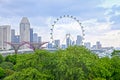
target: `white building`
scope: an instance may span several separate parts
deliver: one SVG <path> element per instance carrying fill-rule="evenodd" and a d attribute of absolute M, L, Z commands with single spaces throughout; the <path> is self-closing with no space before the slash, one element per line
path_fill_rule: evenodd
<path fill-rule="evenodd" d="M 30 42 L 30 24 L 28 19 L 26 18 L 28 17 L 23 17 L 20 23 L 20 42 L 21 42 L 25 41 Z M 23 49 L 28 48 L 26 45 L 21 48 Z"/>
<path fill-rule="evenodd" d="M 0 50 L 7 50 L 11 48 L 10 45 L 9 45 L 4 42 L 11 42 L 11 30 L 10 25 L 2 25 L 4 26 L 0 26 Z"/>

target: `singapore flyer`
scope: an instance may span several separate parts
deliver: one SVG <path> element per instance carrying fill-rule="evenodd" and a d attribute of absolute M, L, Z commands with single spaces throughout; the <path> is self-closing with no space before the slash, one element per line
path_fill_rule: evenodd
<path fill-rule="evenodd" d="M 81 22 L 75 17 L 70 15 L 63 15 L 65 16 L 61 16 L 56 19 L 51 26 L 52 26 L 50 30 L 51 31 L 50 34 L 51 43 L 52 43 L 54 47 L 65 48 L 69 47 L 67 46 L 78 45 L 83 45 L 84 35 L 85 37 L 84 28 L 85 27 L 83 27 Z"/>

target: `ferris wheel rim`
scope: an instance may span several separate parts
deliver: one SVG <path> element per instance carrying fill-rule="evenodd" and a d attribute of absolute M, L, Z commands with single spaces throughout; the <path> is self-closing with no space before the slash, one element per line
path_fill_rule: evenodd
<path fill-rule="evenodd" d="M 84 39 L 86 38 L 84 38 L 85 34 L 84 26 L 82 26 L 82 24 L 79 19 L 78 20 L 75 16 L 67 15 L 62 15 L 64 16 L 59 16 L 55 21 L 54 19 L 52 26 L 51 24 L 52 28 L 49 30 L 51 31 L 50 34 L 50 38 L 53 44 L 54 42 L 54 38 L 53 34 L 54 28 L 58 21 L 64 18 L 68 18 L 72 19 L 78 23 L 81 29 L 83 39 L 82 40 L 82 44 Z"/>

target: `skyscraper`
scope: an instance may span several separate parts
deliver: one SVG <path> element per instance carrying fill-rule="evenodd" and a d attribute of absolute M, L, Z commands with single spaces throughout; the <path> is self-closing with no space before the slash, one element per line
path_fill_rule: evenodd
<path fill-rule="evenodd" d="M 38 35 L 39 34 L 35 33 L 33 35 L 33 42 L 37 43 L 38 41 Z"/>
<path fill-rule="evenodd" d="M 28 19 L 26 18 L 28 17 L 23 17 L 20 23 L 20 42 L 21 42 L 25 41 L 30 42 L 30 24 Z M 28 47 L 24 46 L 22 48 L 24 49 Z"/>
<path fill-rule="evenodd" d="M 52 43 L 48 43 L 48 46 L 46 46 L 50 49 L 54 47 L 53 46 Z"/>
<path fill-rule="evenodd" d="M 30 28 L 30 42 L 33 42 L 33 30 L 34 29 Z"/>
<path fill-rule="evenodd" d="M 60 47 L 60 40 L 55 40 L 54 43 L 56 48 Z"/>
<path fill-rule="evenodd" d="M 86 42 L 85 44 L 84 42 L 84 46 L 89 49 L 91 49 L 91 43 L 90 42 Z"/>
<path fill-rule="evenodd" d="M 14 43 L 15 41 L 15 30 L 13 28 L 11 31 L 11 42 Z"/>
<path fill-rule="evenodd" d="M 11 32 L 10 25 L 2 25 L 4 26 L 0 26 L 0 49 L 2 50 L 6 49 L 4 50 L 7 50 L 11 48 L 10 45 L 9 45 L 4 42 L 11 42 Z"/>
<path fill-rule="evenodd" d="M 42 39 L 40 35 L 38 38 L 38 43 L 41 43 L 42 41 Z"/>
<path fill-rule="evenodd" d="M 70 38 L 72 36 L 70 34 L 66 34 L 66 47 L 71 46 L 71 42 L 72 42 Z"/>
<path fill-rule="evenodd" d="M 19 35 L 15 35 L 15 43 L 20 43 L 20 36 Z"/>
<path fill-rule="evenodd" d="M 76 45 L 82 45 L 82 37 L 79 35 L 77 35 Z"/>
<path fill-rule="evenodd" d="M 101 49 L 102 47 L 101 43 L 98 41 L 96 43 L 96 47 L 97 49 Z"/>

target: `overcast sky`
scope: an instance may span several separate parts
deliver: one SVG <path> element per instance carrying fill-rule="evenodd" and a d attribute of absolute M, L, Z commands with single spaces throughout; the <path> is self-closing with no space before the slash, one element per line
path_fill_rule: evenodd
<path fill-rule="evenodd" d="M 100 41 L 103 45 L 104 46 L 111 46 L 120 47 L 120 0 L 0 0 L 0 25 L 11 25 L 11 28 L 16 30 L 16 34 L 19 34 L 19 24 L 23 16 L 28 17 L 29 20 L 32 28 L 34 29 L 34 32 L 36 32 L 41 36 L 43 37 L 43 40 L 49 40 L 50 32 L 50 28 L 54 20 L 60 16 L 65 15 L 70 15 L 74 16 L 78 19 L 79 19 L 82 24 L 84 25 L 85 33 L 86 34 L 84 42 L 90 42 L 94 45 L 96 41 Z M 63 30 L 67 31 L 67 30 L 72 32 L 69 33 L 76 32 L 73 30 L 68 30 L 71 29 L 74 25 L 74 27 L 78 25 L 77 24 L 73 24 L 73 26 L 69 28 L 69 26 L 67 29 L 66 24 L 65 26 L 63 21 L 60 33 L 61 35 Z M 56 28 L 56 32 L 58 28 Z M 56 36 L 57 32 L 55 35 Z"/>

